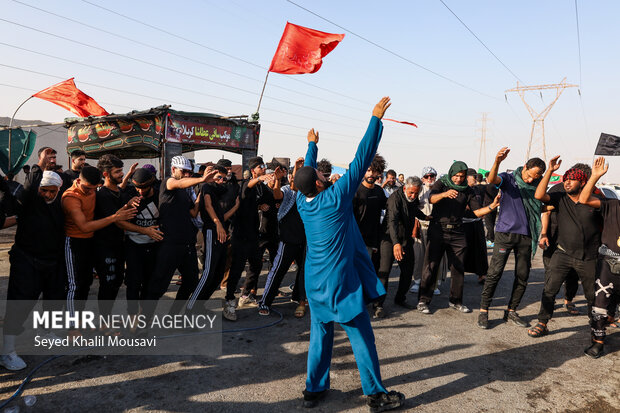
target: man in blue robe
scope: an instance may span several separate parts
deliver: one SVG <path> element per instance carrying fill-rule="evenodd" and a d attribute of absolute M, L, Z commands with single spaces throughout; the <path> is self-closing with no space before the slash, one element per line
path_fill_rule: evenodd
<path fill-rule="evenodd" d="M 340 323 L 350 340 L 360 374 L 364 394 L 368 396 L 368 404 L 374 413 L 399 407 L 405 399 L 404 394 L 393 391 L 388 393 L 382 383 L 373 333 L 366 305 L 387 293 L 376 274 L 354 216 L 352 200 L 377 151 L 382 131 L 381 119 L 390 104 L 389 97 L 384 97 L 374 108 L 369 126 L 345 175 L 331 186 L 328 180 L 316 170 L 318 134 L 312 129 L 308 134 L 308 149 L 303 167 L 296 172 L 295 185 L 298 189 L 297 208 L 304 223 L 307 242 L 307 252 L 305 266 L 305 287 L 311 315 L 311 325 L 304 407 L 314 407 L 330 388 L 329 375 L 334 335 L 334 322 Z"/>

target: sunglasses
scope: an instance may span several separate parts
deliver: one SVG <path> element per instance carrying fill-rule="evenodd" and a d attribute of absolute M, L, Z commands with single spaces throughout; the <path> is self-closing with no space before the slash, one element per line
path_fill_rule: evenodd
<path fill-rule="evenodd" d="M 428 175 L 424 175 L 423 178 L 427 179 L 436 177 L 436 175 L 432 174 L 426 174 Z"/>
<path fill-rule="evenodd" d="M 221 176 L 217 176 L 213 179 L 216 180 L 226 181 L 227 179 L 228 178 Z"/>

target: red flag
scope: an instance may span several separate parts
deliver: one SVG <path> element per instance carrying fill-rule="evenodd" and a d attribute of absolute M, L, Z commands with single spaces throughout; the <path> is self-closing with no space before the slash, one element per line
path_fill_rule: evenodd
<path fill-rule="evenodd" d="M 413 126 L 417 128 L 417 125 L 415 123 L 404 121 L 400 121 L 392 119 L 385 118 L 382 120 L 390 121 L 403 124 L 409 125 Z"/>
<path fill-rule="evenodd" d="M 110 114 L 93 99 L 77 88 L 72 78 L 52 86 L 37 93 L 32 96 L 51 102 L 68 110 L 80 117 L 97 116 L 102 116 Z"/>
<path fill-rule="evenodd" d="M 323 32 L 300 26 L 287 22 L 284 32 L 270 66 L 269 71 L 284 74 L 293 74 L 314 73 L 318 71 L 322 64 L 322 58 L 332 51 L 344 37 L 344 34 L 335 34 Z"/>

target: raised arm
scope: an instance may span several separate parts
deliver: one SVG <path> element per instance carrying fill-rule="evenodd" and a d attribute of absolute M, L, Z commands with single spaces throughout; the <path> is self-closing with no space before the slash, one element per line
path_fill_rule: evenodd
<path fill-rule="evenodd" d="M 168 190 L 179 189 L 183 189 L 191 187 L 204 183 L 213 182 L 213 177 L 217 174 L 217 170 L 213 169 L 213 166 L 208 166 L 205 170 L 202 177 L 194 178 L 184 178 L 178 179 L 168 178 L 166 182 L 166 187 Z"/>
<path fill-rule="evenodd" d="M 579 203 L 584 204 L 597 209 L 600 208 L 601 204 L 600 199 L 592 196 L 593 191 L 596 184 L 599 179 L 608 171 L 609 165 L 605 163 L 605 157 L 600 157 L 595 160 L 592 170 L 592 173 L 590 178 L 582 190 L 579 197 Z"/>
<path fill-rule="evenodd" d="M 308 133 L 307 137 L 308 143 L 308 147 L 303 167 L 304 166 L 310 166 L 316 169 L 317 165 L 318 147 L 319 133 L 312 128 Z"/>
<path fill-rule="evenodd" d="M 374 107 L 371 120 L 366 132 L 359 145 L 353 161 L 349 164 L 349 168 L 346 174 L 334 184 L 335 189 L 341 192 L 343 196 L 346 196 L 352 199 L 375 155 L 381 138 L 383 128 L 381 120 L 387 110 L 391 104 L 389 97 L 384 97 Z"/>
<path fill-rule="evenodd" d="M 547 203 L 550 201 L 550 197 L 547 193 L 547 187 L 553 173 L 558 170 L 561 164 L 560 156 L 558 155 L 551 159 L 549 163 L 548 167 L 544 175 L 538 185 L 535 194 L 535 198 L 543 202 L 543 203 Z"/>
<path fill-rule="evenodd" d="M 501 179 L 502 178 L 498 177 L 499 166 L 501 163 L 507 156 L 510 151 L 510 149 L 506 147 L 502 147 L 497 154 L 493 165 L 491 169 L 487 178 L 487 181 L 489 184 L 498 185 L 501 183 Z"/>

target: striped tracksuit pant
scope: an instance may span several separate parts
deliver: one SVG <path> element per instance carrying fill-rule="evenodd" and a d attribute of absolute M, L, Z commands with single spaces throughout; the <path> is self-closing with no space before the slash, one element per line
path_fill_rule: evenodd
<path fill-rule="evenodd" d="M 258 305 L 264 305 L 270 307 L 278 293 L 282 281 L 294 260 L 298 264 L 298 269 L 295 284 L 295 289 L 294 296 L 299 300 L 305 300 L 304 277 L 304 268 L 306 244 L 296 244 L 279 242 L 277 253 L 272 267 L 268 275 L 263 294 L 261 299 Z"/>
<path fill-rule="evenodd" d="M 222 244 L 217 239 L 217 232 L 212 229 L 203 229 L 204 239 L 204 269 L 200 279 L 196 288 L 193 292 L 188 300 L 187 307 L 188 312 L 192 310 L 197 300 L 208 300 L 211 296 L 219 287 L 224 275 L 227 254 L 228 242 Z"/>

